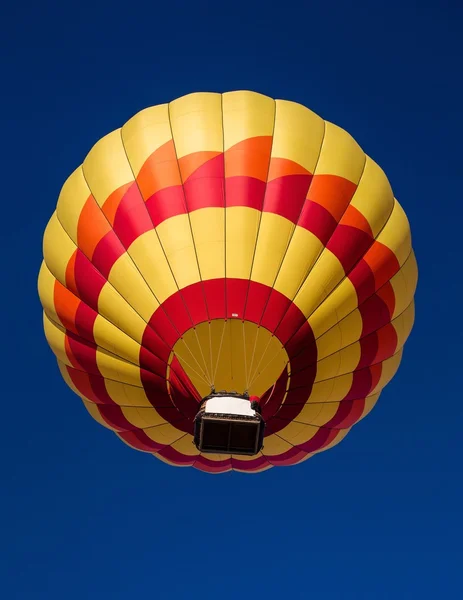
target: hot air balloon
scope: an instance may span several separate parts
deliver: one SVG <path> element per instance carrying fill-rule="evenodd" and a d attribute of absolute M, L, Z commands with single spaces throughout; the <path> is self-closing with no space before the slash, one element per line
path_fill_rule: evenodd
<path fill-rule="evenodd" d="M 365 153 L 348 133 L 299 104 L 245 91 L 225 93 L 195 93 L 140 111 L 121 128 L 101 138 L 65 183 L 44 235 L 42 264 L 38 282 L 46 337 L 66 383 L 81 399 L 91 416 L 130 446 L 175 466 L 191 466 L 210 473 L 231 471 L 258 472 L 277 466 L 294 465 L 338 444 L 355 424 L 372 410 L 381 392 L 394 375 L 413 324 L 417 269 L 408 220 L 381 168 Z"/>

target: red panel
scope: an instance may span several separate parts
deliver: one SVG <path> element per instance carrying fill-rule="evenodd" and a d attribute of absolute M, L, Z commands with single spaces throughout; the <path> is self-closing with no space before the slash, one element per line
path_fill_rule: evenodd
<path fill-rule="evenodd" d="M 105 379 L 99 375 L 94 375 L 90 374 L 89 377 L 90 383 L 95 394 L 99 398 L 101 404 L 109 405 L 116 404 L 110 396 L 107 391 L 105 383 Z"/>
<path fill-rule="evenodd" d="M 285 347 L 290 357 L 297 357 L 302 351 L 307 356 L 307 365 L 314 365 L 317 361 L 317 348 L 314 336 L 309 323 L 305 320 L 303 324 L 296 331 L 289 341 L 285 343 Z"/>
<path fill-rule="evenodd" d="M 165 343 L 171 350 L 180 336 L 174 325 L 162 306 L 161 305 L 154 313 L 149 322 L 149 326 Z"/>
<path fill-rule="evenodd" d="M 164 221 L 170 218 L 187 212 L 186 207 L 183 186 L 177 185 L 159 190 L 147 199 L 146 206 L 154 226 L 155 228 Z"/>
<path fill-rule="evenodd" d="M 377 331 L 378 343 L 378 351 L 374 359 L 374 363 L 382 362 L 395 354 L 397 348 L 398 340 L 397 333 L 395 327 L 391 324 L 389 324 Z"/>
<path fill-rule="evenodd" d="M 126 431 L 131 431 L 137 428 L 127 420 L 122 411 L 120 407 L 116 405 L 105 405 L 99 404 L 98 409 L 104 421 L 113 428 L 119 432 Z"/>
<path fill-rule="evenodd" d="M 193 323 L 181 291 L 179 293 L 175 293 L 165 300 L 162 306 L 162 308 L 175 329 L 177 333 L 177 339 L 181 336 L 193 326 Z M 201 293 L 201 287 L 198 285 L 198 297 Z M 163 336 L 166 341 L 168 340 Z"/>
<path fill-rule="evenodd" d="M 358 399 L 356 400 L 345 400 L 340 402 L 336 413 L 333 418 L 326 423 L 325 427 L 337 429 L 346 429 L 351 427 L 359 420 L 363 413 L 365 405 L 365 399 Z"/>
<path fill-rule="evenodd" d="M 158 452 L 158 455 L 173 463 L 177 465 L 186 466 L 192 466 L 196 460 L 196 456 L 187 456 L 178 452 L 178 451 L 171 446 L 166 446 Z"/>
<path fill-rule="evenodd" d="M 171 390 L 170 394 L 174 404 L 184 416 L 192 420 L 197 414 L 201 398 L 182 367 L 176 356 L 172 359 L 170 376 Z M 190 432 L 193 432 L 193 424 Z"/>
<path fill-rule="evenodd" d="M 244 319 L 246 297 L 250 286 L 249 281 L 236 279 L 227 279 L 226 282 L 227 306 L 227 318 L 235 318 Z"/>
<path fill-rule="evenodd" d="M 100 240 L 96 246 L 92 256 L 92 263 L 105 279 L 108 279 L 109 274 L 115 262 L 124 254 L 125 250 L 115 233 L 111 230 Z"/>
<path fill-rule="evenodd" d="M 363 303 L 368 298 L 374 294 L 376 289 L 374 275 L 370 268 L 363 258 L 361 259 L 351 272 L 347 275 L 354 286 L 357 293 L 358 300 L 358 304 Z"/>
<path fill-rule="evenodd" d="M 231 459 L 231 464 L 233 468 L 238 469 L 245 471 L 254 471 L 259 470 L 270 465 L 269 461 L 263 456 L 261 455 L 256 458 L 252 460 L 244 461 L 240 461 L 238 457 Z"/>
<path fill-rule="evenodd" d="M 124 441 L 134 448 L 141 451 L 153 453 L 158 451 L 164 448 L 165 446 L 152 440 L 141 430 L 136 430 L 132 431 L 120 432 L 119 435 Z"/>
<path fill-rule="evenodd" d="M 379 382 L 382 374 L 382 363 L 378 363 L 374 365 L 373 365 L 369 368 L 371 375 L 372 380 L 371 391 L 375 389 Z"/>
<path fill-rule="evenodd" d="M 267 455 L 266 457 L 269 462 L 275 466 L 288 466 L 296 464 L 302 460 L 307 457 L 307 452 L 305 452 L 298 447 L 293 447 L 285 452 L 279 455 Z M 265 445 L 264 447 L 264 453 L 265 451 Z"/>
<path fill-rule="evenodd" d="M 104 379 L 100 376 L 91 375 L 83 371 L 78 370 L 68 366 L 66 366 L 68 373 L 74 385 L 79 392 L 81 394 L 90 401 L 96 404 L 115 404 L 109 396 L 104 385 Z M 102 382 L 97 382 L 99 378 Z"/>
<path fill-rule="evenodd" d="M 396 304 L 395 297 L 395 293 L 391 283 L 388 281 L 377 291 L 377 295 L 384 301 L 388 308 L 391 318 L 394 313 Z"/>
<path fill-rule="evenodd" d="M 306 229 L 315 235 L 321 242 L 325 246 L 336 228 L 337 222 L 328 210 L 316 202 L 307 200 L 303 206 L 298 225 Z"/>
<path fill-rule="evenodd" d="M 209 320 L 209 315 L 207 311 L 205 296 L 204 284 L 199 285 L 197 284 L 193 284 L 181 290 L 184 302 L 188 309 L 192 323 L 195 325 Z"/>
<path fill-rule="evenodd" d="M 281 216 L 287 219 L 293 223 L 297 223 L 303 207 L 312 177 L 311 175 L 294 174 L 281 177 L 268 182 L 265 195 L 263 211 L 273 213 Z"/>
<path fill-rule="evenodd" d="M 229 316 L 236 309 L 240 319 L 244 300 L 247 294 L 248 304 L 244 311 L 245 318 L 258 324 L 264 314 L 263 326 L 277 326 L 275 316 L 283 318 L 279 332 L 283 339 L 293 336 L 286 346 L 290 361 L 297 356 L 297 364 L 301 369 L 301 374 L 292 385 L 287 398 L 292 418 L 297 416 L 310 393 L 317 368 L 308 366 L 316 361 L 316 348 L 312 332 L 305 318 L 296 306 L 280 293 L 273 290 L 268 306 L 265 305 L 271 289 L 266 286 L 245 280 L 227 280 L 227 292 L 229 297 L 230 309 Z M 150 321 L 150 327 L 165 340 L 172 349 L 180 335 L 166 317 L 164 310 L 168 310 L 176 324 L 182 331 L 191 327 L 191 320 L 188 324 L 181 302 L 180 293 L 176 293 L 157 309 Z M 225 308 L 225 280 L 218 279 L 197 283 L 188 287 L 188 306 L 194 306 L 202 297 L 202 288 L 206 296 L 210 319 L 222 319 L 226 317 Z M 266 414 L 273 414 L 279 408 L 284 397 L 286 386 L 280 384 L 271 396 L 271 401 L 265 409 Z M 151 391 L 147 388 L 147 377 L 142 373 L 143 381 L 148 398 L 157 407 L 165 403 L 165 397 L 159 398 L 158 388 Z M 176 386 L 176 390 L 182 397 L 178 396 L 178 401 L 186 415 L 191 413 L 183 406 L 186 401 L 185 392 Z M 197 313 L 194 324 L 206 321 L 203 307 Z M 304 389 L 293 389 L 300 386 L 296 385 L 299 380 Z M 295 335 L 293 327 L 298 327 Z M 282 420 L 280 426 L 285 426 Z M 169 421 L 167 414 L 164 418 Z"/>
<path fill-rule="evenodd" d="M 305 317 L 298 307 L 294 304 L 288 301 L 287 308 L 283 318 L 277 328 L 275 332 L 277 336 L 282 342 L 293 357 L 309 343 L 313 344 L 313 348 L 316 353 L 316 347 L 314 338 L 310 326 Z"/>
<path fill-rule="evenodd" d="M 217 279 L 213 280 L 208 280 L 203 282 L 206 302 L 210 320 L 217 319 L 223 319 L 226 314 L 225 291 L 225 281 L 222 279 Z M 200 284 L 194 284 L 198 286 Z"/>
<path fill-rule="evenodd" d="M 249 282 L 249 289 L 247 293 L 245 309 L 244 315 L 246 320 L 259 324 L 268 301 L 271 290 L 272 289 L 264 285 L 254 282 Z"/>
<path fill-rule="evenodd" d="M 265 182 L 252 177 L 242 176 L 236 176 L 225 178 L 225 202 L 227 207 L 241 206 L 255 209 L 261 211 L 263 206 L 266 187 Z"/>
<path fill-rule="evenodd" d="M 390 322 L 391 315 L 385 302 L 376 294 L 369 298 L 362 304 L 358 307 L 362 318 L 363 324 L 361 337 L 363 337 L 375 331 L 380 327 Z"/>
<path fill-rule="evenodd" d="M 79 367 L 89 373 L 100 375 L 96 361 L 96 344 L 85 340 L 77 336 L 71 332 L 66 333 L 66 340 L 72 354 Z"/>
<path fill-rule="evenodd" d="M 316 434 L 308 441 L 302 444 L 298 444 L 297 447 L 308 453 L 311 453 L 320 450 L 325 446 L 332 442 L 336 437 L 338 433 L 336 430 L 333 430 L 324 428 L 320 428 Z"/>
<path fill-rule="evenodd" d="M 209 207 L 225 207 L 224 192 L 224 162 L 223 153 L 206 162 L 187 178 L 184 184 L 184 189 L 186 204 L 188 212 Z"/>
<path fill-rule="evenodd" d="M 212 461 L 204 456 L 200 455 L 196 457 L 195 467 L 206 472 L 217 473 L 225 471 L 229 469 L 232 465 L 230 458 L 225 460 L 219 461 Z"/>
<path fill-rule="evenodd" d="M 341 263 L 344 269 L 345 273 L 348 273 L 367 251 L 373 242 L 373 238 L 368 234 L 361 230 L 354 227 L 339 224 L 333 234 L 326 246 L 338 259 Z"/>
<path fill-rule="evenodd" d="M 261 397 L 262 415 L 266 422 L 269 418 L 274 415 L 282 403 L 286 392 L 288 377 L 287 369 L 284 370 L 273 387 Z"/>
<path fill-rule="evenodd" d="M 290 305 L 290 301 L 282 294 L 274 289 L 272 289 L 269 297 L 267 306 L 265 308 L 261 318 L 261 325 L 273 334 L 275 332 L 280 322 L 285 315 Z"/>
<path fill-rule="evenodd" d="M 129 248 L 132 243 L 141 235 L 149 230 L 153 229 L 153 224 L 149 215 L 147 208 L 135 181 L 128 189 L 121 200 L 117 208 L 114 220 L 114 231 L 122 243 L 125 248 Z"/>
<path fill-rule="evenodd" d="M 78 335 L 87 340 L 91 342 L 95 341 L 94 339 L 93 328 L 98 314 L 94 310 L 84 303 L 80 302 L 76 312 L 75 319 L 75 325 Z"/>
<path fill-rule="evenodd" d="M 372 375 L 369 367 L 360 370 L 353 373 L 353 380 L 349 391 L 343 400 L 352 400 L 356 399 L 365 398 L 370 393 L 373 388 Z"/>
<path fill-rule="evenodd" d="M 94 310 L 98 311 L 98 300 L 101 290 L 106 282 L 105 278 L 102 276 L 80 250 L 77 250 L 75 257 L 74 273 L 77 295 L 80 298 Z"/>
<path fill-rule="evenodd" d="M 142 339 L 142 347 L 143 347 L 149 350 L 162 361 L 165 363 L 167 363 L 170 353 L 171 347 L 167 345 L 165 341 L 157 334 L 151 326 L 147 326 L 144 331 Z"/>
<path fill-rule="evenodd" d="M 375 359 L 378 349 L 378 337 L 375 331 L 369 335 L 360 339 L 360 343 L 361 353 L 359 362 L 356 368 L 358 370 L 362 369 L 369 366 L 374 363 Z"/>
<path fill-rule="evenodd" d="M 141 368 L 147 370 L 160 377 L 165 377 L 166 369 L 166 362 L 161 359 L 146 348 L 141 345 L 139 355 L 139 360 Z"/>

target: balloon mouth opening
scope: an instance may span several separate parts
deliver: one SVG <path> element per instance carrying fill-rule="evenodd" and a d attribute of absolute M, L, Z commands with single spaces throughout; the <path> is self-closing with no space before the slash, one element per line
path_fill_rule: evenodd
<path fill-rule="evenodd" d="M 194 420 L 194 442 L 198 450 L 202 453 L 255 456 L 262 450 L 265 426 L 258 399 L 248 395 L 222 391 L 224 392 L 214 392 L 207 396 L 201 401 L 199 410 Z"/>

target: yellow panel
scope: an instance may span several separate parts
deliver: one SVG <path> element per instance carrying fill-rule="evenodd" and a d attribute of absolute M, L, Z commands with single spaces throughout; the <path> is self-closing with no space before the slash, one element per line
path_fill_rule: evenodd
<path fill-rule="evenodd" d="M 285 426 L 280 432 L 279 430 L 278 435 L 293 445 L 303 444 L 307 442 L 315 436 L 318 432 L 319 428 L 311 425 L 307 425 L 294 421 Z"/>
<path fill-rule="evenodd" d="M 365 407 L 363 412 L 358 422 L 364 418 L 369 414 L 376 404 L 380 396 L 380 393 L 376 393 L 369 396 L 365 398 Z"/>
<path fill-rule="evenodd" d="M 255 257 L 252 269 L 251 280 L 264 284 L 272 287 L 276 277 L 290 240 L 295 225 L 288 220 L 278 215 L 272 213 L 264 212 L 262 214 L 260 226 L 258 234 Z"/>
<path fill-rule="evenodd" d="M 163 272 L 166 271 L 166 282 L 162 284 L 162 293 L 156 294 L 158 298 L 161 302 L 178 289 L 170 274 L 171 281 L 167 285 L 167 268 L 171 269 L 175 276 L 178 287 L 181 289 L 200 280 L 196 256 L 191 233 L 191 228 L 188 214 L 182 214 L 170 218 L 164 221 L 157 227 L 157 231 L 165 256 L 163 259 L 161 255 L 153 261 L 157 267 L 161 267 Z M 150 239 L 149 248 L 154 243 Z M 160 260 L 163 265 L 157 265 Z"/>
<path fill-rule="evenodd" d="M 162 304 L 164 300 L 178 290 L 169 265 L 173 258 L 168 255 L 169 262 L 167 261 L 155 230 L 149 230 L 137 238 L 131 245 L 129 254 L 154 295 L 157 302 Z M 177 229 L 171 225 L 172 236 L 178 235 L 172 239 L 177 240 L 183 234 L 183 229 L 179 227 Z M 160 227 L 165 224 L 171 222 L 171 219 L 163 223 Z M 164 237 L 168 237 L 164 228 L 163 233 Z M 187 257 L 187 252 L 183 254 Z"/>
<path fill-rule="evenodd" d="M 341 401 L 348 393 L 352 385 L 353 377 L 352 372 L 338 377 L 335 377 L 314 383 L 308 402 L 309 403 L 317 403 Z"/>
<path fill-rule="evenodd" d="M 135 366 L 120 359 L 100 348 L 97 348 L 96 353 L 96 362 L 99 371 L 104 378 L 111 379 L 132 385 L 141 386 L 140 371 L 139 367 Z"/>
<path fill-rule="evenodd" d="M 360 339 L 363 327 L 363 321 L 359 310 L 354 310 L 352 313 L 330 329 L 317 340 L 317 358 L 320 360 L 349 345 Z"/>
<path fill-rule="evenodd" d="M 238 472 L 246 474 L 259 473 L 261 473 L 270 469 L 273 468 L 273 464 L 266 464 L 259 466 L 258 470 L 250 471 L 245 469 L 244 465 L 243 464 L 244 469 L 239 468 L 239 463 L 241 463 L 243 457 L 241 456 L 239 461 L 236 462 L 232 470 Z"/>
<path fill-rule="evenodd" d="M 127 254 L 123 254 L 112 267 L 109 277 L 109 282 L 103 286 L 98 298 L 98 311 L 111 322 L 126 332 L 136 340 L 140 341 L 146 324 L 141 321 L 131 306 L 147 321 L 149 320 L 159 304 Z M 61 226 L 55 212 L 48 225 L 44 237 L 44 254 L 47 267 L 53 275 L 62 285 L 66 286 L 66 270 L 69 260 L 76 250 L 76 246 Z M 112 286 L 122 292 L 123 298 L 118 294 Z M 137 255 L 137 246 L 135 242 L 135 259 Z M 161 269 L 165 263 L 165 259 L 161 264 Z"/>
<path fill-rule="evenodd" d="M 108 393 L 111 398 L 118 406 L 151 407 L 152 406 L 147 397 L 143 388 L 111 380 L 105 380 L 105 386 Z"/>
<path fill-rule="evenodd" d="M 334 417 L 339 407 L 339 403 L 333 402 L 327 402 L 318 404 L 308 403 L 304 405 L 300 413 L 297 415 L 296 420 L 305 424 L 320 426 L 324 425 Z"/>
<path fill-rule="evenodd" d="M 166 424 L 147 428 L 143 430 L 146 435 L 152 440 L 158 443 L 169 445 L 171 444 L 185 435 L 185 433 L 177 429 L 171 424 Z"/>
<path fill-rule="evenodd" d="M 58 199 L 56 211 L 60 222 L 75 244 L 77 244 L 77 227 L 81 211 L 90 195 L 90 191 L 84 177 L 82 168 L 81 166 L 73 172 L 63 185 Z"/>
<path fill-rule="evenodd" d="M 418 272 L 415 254 L 414 254 L 413 250 L 410 255 L 400 270 L 390 281 L 394 291 L 395 297 L 395 304 L 393 317 L 395 317 L 403 312 L 410 303 L 416 290 L 418 276 Z"/>
<path fill-rule="evenodd" d="M 307 108 L 297 103 L 281 100 L 276 100 L 276 117 L 272 153 L 272 157 L 285 158 L 293 161 L 307 169 L 310 173 L 314 172 L 320 152 L 324 135 L 325 125 L 324 120 Z"/>
<path fill-rule="evenodd" d="M 87 410 L 94 420 L 104 427 L 112 431 L 116 430 L 108 424 L 102 417 L 100 413 L 97 405 L 82 398 L 83 404 Z"/>
<path fill-rule="evenodd" d="M 358 305 L 358 297 L 355 288 L 350 279 L 346 277 L 340 284 L 322 303 L 313 313 L 308 320 L 316 339 L 319 338 L 339 321 L 354 311 Z"/>
<path fill-rule="evenodd" d="M 257 234 L 260 220 L 260 212 L 254 209 L 246 207 L 230 207 L 226 209 L 226 272 L 228 278 L 232 278 L 249 279 L 250 277 L 252 263 L 255 250 Z"/>
<path fill-rule="evenodd" d="M 282 454 L 292 449 L 292 445 L 282 438 L 275 434 L 272 434 L 264 438 L 264 445 L 261 453 L 265 456 L 277 456 Z"/>
<path fill-rule="evenodd" d="M 58 220 L 56 213 L 55 211 L 47 225 L 44 235 L 43 242 L 43 252 L 45 261 L 48 268 L 55 277 L 59 281 L 66 286 L 66 270 L 69 260 L 77 248 L 64 230 Z"/>
<path fill-rule="evenodd" d="M 349 346 L 322 360 L 317 363 L 317 370 L 316 381 L 320 381 L 352 372 L 355 370 L 360 360 L 361 354 L 361 347 L 359 341 Z"/>
<path fill-rule="evenodd" d="M 401 266 L 409 256 L 411 248 L 411 237 L 408 219 L 400 204 L 396 201 L 391 215 L 385 226 L 377 238 L 377 240 L 392 250 L 396 256 Z"/>
<path fill-rule="evenodd" d="M 205 326 L 190 329 L 183 337 L 178 340 L 174 346 L 173 352 L 190 378 L 193 384 L 201 395 L 204 396 L 210 393 L 212 386 L 212 366 L 210 358 L 210 344 L 212 341 L 213 352 L 216 360 L 220 360 L 219 351 L 219 345 L 214 335 L 218 321 L 212 322 L 210 332 L 205 330 Z M 171 360 L 173 354 L 169 360 L 169 365 Z"/>
<path fill-rule="evenodd" d="M 202 280 L 206 280 L 225 277 L 225 246 L 224 242 L 225 226 L 225 208 L 203 208 L 190 213 L 190 220 L 193 233 L 194 243 L 201 276 Z"/>
<path fill-rule="evenodd" d="M 177 157 L 181 158 L 192 153 L 202 151 L 210 151 L 223 152 L 222 112 L 221 95 L 214 93 L 194 93 L 175 100 L 169 104 L 170 119 Z"/>
<path fill-rule="evenodd" d="M 343 177 L 356 184 L 360 179 L 364 166 L 365 160 L 365 156 L 361 148 L 347 132 L 332 123 L 325 121 L 325 133 L 322 148 L 316 170 L 316 174 L 331 174 Z"/>
<path fill-rule="evenodd" d="M 164 104 L 142 110 L 132 117 L 122 128 L 122 140 L 128 157 L 134 173 L 137 175 L 148 157 L 156 150 L 172 139 L 171 128 L 169 118 L 169 109 L 168 104 Z"/>
<path fill-rule="evenodd" d="M 99 314 L 94 322 L 93 332 L 94 338 L 97 345 L 134 364 L 139 366 L 140 345 L 135 341 L 129 337 L 123 332 L 105 319 Z"/>
<path fill-rule="evenodd" d="M 90 189 L 97 202 L 101 207 L 110 194 L 123 185 L 133 181 L 134 177 L 123 146 L 121 136 L 121 130 L 117 129 L 104 137 L 95 144 L 85 159 L 82 166 L 84 175 Z"/>
<path fill-rule="evenodd" d="M 402 349 L 393 356 L 382 363 L 382 373 L 379 381 L 375 388 L 371 391 L 371 395 L 381 391 L 391 380 L 394 376 L 399 368 L 403 352 Z"/>
<path fill-rule="evenodd" d="M 222 97 L 223 108 L 224 146 L 225 150 L 246 139 L 261 136 L 272 136 L 273 132 L 275 115 L 275 101 L 271 98 L 254 92 L 244 91 L 224 93 Z"/>
<path fill-rule="evenodd" d="M 224 461 L 229 459 L 231 455 L 229 454 L 206 453 L 205 453 L 201 453 L 202 457 L 213 462 L 219 462 Z"/>
<path fill-rule="evenodd" d="M 288 298 L 293 299 L 302 284 L 308 275 L 324 247 L 318 238 L 312 233 L 303 228 L 297 226 L 290 241 L 287 251 L 275 284 L 275 288 Z"/>
<path fill-rule="evenodd" d="M 347 435 L 350 432 L 351 428 L 347 428 L 349 429 L 339 430 L 335 439 L 321 449 L 314 452 L 313 454 L 317 454 L 323 452 L 332 448 L 340 443 Z"/>
<path fill-rule="evenodd" d="M 96 343 L 103 348 L 135 364 L 139 364 L 139 357 L 140 345 L 107 320 L 102 315 L 97 315 L 93 328 L 93 333 Z M 43 262 L 39 277 L 39 293 L 43 306 L 47 313 L 50 319 L 63 328 L 63 326 L 56 312 L 53 295 L 54 291 L 55 279 Z"/>
<path fill-rule="evenodd" d="M 146 324 L 150 317 L 153 311 L 146 310 L 145 312 L 141 311 L 138 314 L 108 282 L 101 289 L 98 299 L 98 312 L 117 327 L 128 334 L 133 339 L 137 342 L 141 343 Z M 136 305 L 141 303 L 134 303 Z"/>
<path fill-rule="evenodd" d="M 174 347 L 174 351 L 186 372 L 202 396 L 208 395 L 212 382 L 216 390 L 233 390 L 241 393 L 248 390 L 251 395 L 261 395 L 274 384 L 288 362 L 288 357 L 280 342 L 263 328 L 259 328 L 256 324 L 235 319 L 226 321 L 215 320 L 210 323 L 203 323 L 185 333 L 182 340 L 178 341 Z M 197 351 L 202 347 L 202 355 Z"/>
<path fill-rule="evenodd" d="M 135 449 L 140 452 L 147 453 L 145 454 L 150 454 L 159 458 L 157 454 L 152 452 L 152 450 L 142 449 L 136 448 L 133 444 L 129 442 L 125 439 L 117 432 L 115 432 L 115 433 L 121 442 L 122 442 L 130 448 Z M 168 461 L 163 461 L 166 462 Z"/>
<path fill-rule="evenodd" d="M 148 427 L 152 427 L 166 424 L 166 422 L 153 407 L 149 408 L 129 407 L 123 406 L 121 410 L 124 416 L 131 424 L 140 429 L 145 429 Z"/>
<path fill-rule="evenodd" d="M 344 270 L 340 262 L 331 251 L 325 248 L 317 262 L 294 299 L 294 302 L 308 319 L 315 310 L 327 297 L 339 282 L 344 278 L 345 274 Z"/>
<path fill-rule="evenodd" d="M 415 313 L 415 306 L 413 301 L 406 310 L 398 317 L 394 319 L 392 323 L 397 333 L 398 338 L 397 345 L 397 349 L 402 348 L 409 336 L 411 332 L 414 323 Z"/>
<path fill-rule="evenodd" d="M 159 305 L 159 303 L 140 272 L 129 255 L 125 252 L 116 261 L 112 267 L 108 277 L 109 285 L 105 285 L 99 295 L 99 308 L 101 313 L 106 310 L 110 312 L 111 306 L 107 303 L 117 302 L 119 312 L 125 304 L 122 299 L 123 297 L 127 304 L 126 312 L 135 310 L 147 323 Z M 159 245 L 154 238 L 152 232 L 147 232 L 148 241 L 153 239 L 153 246 L 151 250 L 155 259 L 162 260 L 162 255 L 159 251 Z M 135 243 L 131 248 L 131 253 L 136 261 L 138 253 L 142 253 L 148 242 L 145 242 L 139 251 Z M 135 327 L 138 332 L 139 325 L 125 325 L 121 327 L 135 338 L 135 330 L 126 327 Z M 116 324 L 124 322 L 129 315 L 121 314 L 121 320 L 110 319 Z M 133 323 L 131 314 L 129 323 Z M 164 266 L 160 265 L 161 271 Z M 165 277 L 169 276 L 162 273 Z"/>
<path fill-rule="evenodd" d="M 38 278 L 38 290 L 39 296 L 42 306 L 47 313 L 56 315 L 56 312 L 54 302 L 54 293 L 55 279 L 47 267 L 44 261 L 42 261 Z"/>
<path fill-rule="evenodd" d="M 57 360 L 57 362 L 61 375 L 66 383 L 74 393 L 76 393 L 81 399 L 85 399 L 84 397 L 74 385 L 70 376 L 68 372 L 66 364 L 65 364 L 59 360 Z"/>
<path fill-rule="evenodd" d="M 194 443 L 193 442 L 193 436 L 186 434 L 181 438 L 171 444 L 172 448 L 184 455 L 189 456 L 198 456 L 199 452 Z"/>
<path fill-rule="evenodd" d="M 233 458 L 235 462 L 245 463 L 247 462 L 251 462 L 257 459 L 262 457 L 264 455 L 260 452 L 259 452 L 255 455 L 250 456 L 242 455 L 236 455 L 232 454 L 227 456 Z M 234 464 L 234 470 L 239 470 Z M 245 467 L 244 463 L 242 466 Z"/>
<path fill-rule="evenodd" d="M 389 182 L 383 170 L 370 158 L 366 157 L 365 168 L 357 189 L 350 204 L 361 212 L 368 222 L 371 228 L 374 237 L 376 237 L 388 219 L 393 209 L 394 203 L 393 193 Z"/>
<path fill-rule="evenodd" d="M 65 348 L 65 336 L 64 329 L 61 328 L 55 323 L 44 313 L 43 318 L 44 331 L 48 344 L 58 360 L 68 366 L 72 366 L 67 356 Z"/>

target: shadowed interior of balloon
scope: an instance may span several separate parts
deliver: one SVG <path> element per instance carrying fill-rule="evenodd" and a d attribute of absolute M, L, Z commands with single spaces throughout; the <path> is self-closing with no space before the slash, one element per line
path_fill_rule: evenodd
<path fill-rule="evenodd" d="M 204 322 L 188 330 L 175 344 L 169 360 L 169 366 L 175 356 L 201 397 L 205 397 L 213 390 L 246 393 L 260 397 L 275 384 L 278 378 L 289 362 L 288 354 L 280 341 L 265 328 L 254 323 L 237 319 L 219 319 L 208 322 Z"/>

